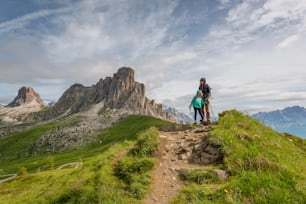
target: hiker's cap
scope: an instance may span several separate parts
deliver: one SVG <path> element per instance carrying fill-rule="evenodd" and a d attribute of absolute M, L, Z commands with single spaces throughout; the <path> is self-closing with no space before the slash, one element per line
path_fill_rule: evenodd
<path fill-rule="evenodd" d="M 202 90 L 198 89 L 200 90 L 197 90 L 197 93 L 202 93 Z"/>

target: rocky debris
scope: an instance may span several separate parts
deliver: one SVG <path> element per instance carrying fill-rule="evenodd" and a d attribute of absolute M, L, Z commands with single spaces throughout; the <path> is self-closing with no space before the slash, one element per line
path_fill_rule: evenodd
<path fill-rule="evenodd" d="M 34 155 L 38 152 L 61 152 L 73 149 L 76 149 L 85 144 L 87 144 L 97 140 L 98 135 L 100 130 L 111 127 L 112 125 L 122 117 L 119 113 L 113 110 L 107 113 L 100 115 L 96 114 L 96 109 L 94 106 L 94 111 L 90 109 L 82 114 L 76 115 L 82 118 L 78 123 L 73 125 L 74 126 L 69 125 L 69 118 L 67 118 L 67 121 L 63 121 L 61 126 L 57 128 L 51 130 L 47 132 L 35 141 L 29 149 L 28 152 L 29 155 Z M 96 141 L 102 145 L 103 140 Z M 109 117 L 110 114 L 113 117 Z"/>
<path fill-rule="evenodd" d="M 31 87 L 23 87 L 19 89 L 18 94 L 12 102 L 7 105 L 7 107 L 13 107 L 20 106 L 25 104 L 29 104 L 31 103 L 41 107 L 45 106 L 39 94 L 35 92 L 33 88 Z"/>
<path fill-rule="evenodd" d="M 6 125 L 1 126 L 0 129 L 0 138 L 8 136 L 12 134 L 17 133 L 21 131 L 25 130 L 25 127 L 21 125 L 15 125 L 13 126 L 5 124 Z"/>
<path fill-rule="evenodd" d="M 223 161 L 223 154 L 220 148 L 220 145 L 209 141 L 209 134 L 210 126 L 200 126 L 193 130 L 187 130 L 183 131 L 171 132 L 172 138 L 168 138 L 168 140 L 175 140 L 175 142 L 167 146 L 166 149 L 171 149 L 175 151 L 175 155 L 176 159 L 184 161 L 188 161 L 190 163 L 200 165 L 217 164 Z"/>
<path fill-rule="evenodd" d="M 207 169 L 206 166 L 221 163 L 223 162 L 223 155 L 219 145 L 214 143 L 209 140 L 210 125 L 205 126 L 199 125 L 193 129 L 183 127 L 180 129 L 175 126 L 166 128 L 165 131 L 160 130 L 159 138 L 161 143 L 157 152 L 158 162 L 153 172 L 154 180 L 151 193 L 146 199 L 145 203 L 170 203 L 171 199 L 173 198 L 183 185 L 183 183 L 180 178 L 181 172 L 191 172 L 199 170 L 202 173 L 208 173 L 214 175 L 222 180 L 226 179 L 227 175 L 225 171 L 218 169 L 213 170 L 211 166 Z"/>
<path fill-rule="evenodd" d="M 223 162 L 223 154 L 220 149 L 220 145 L 217 144 L 209 141 L 210 140 L 206 137 L 204 137 L 200 143 L 195 145 L 191 144 L 192 148 L 193 148 L 192 151 L 191 157 L 189 159 L 190 162 L 193 163 L 201 165 L 213 164 L 217 164 L 221 162 Z"/>
<path fill-rule="evenodd" d="M 120 111 L 113 109 L 104 109 L 104 102 L 99 103 L 94 105 L 89 109 L 80 113 L 75 114 L 69 117 L 61 118 L 61 124 L 60 126 L 49 131 L 44 134 L 34 142 L 28 150 L 28 155 L 34 155 L 38 152 L 60 152 L 78 148 L 83 145 L 95 141 L 100 144 L 102 144 L 103 140 L 97 138 L 98 134 L 104 129 L 111 127 L 115 123 L 121 119 L 125 117 Z"/>
<path fill-rule="evenodd" d="M 136 82 L 134 79 L 134 69 L 127 67 L 122 67 L 111 77 L 106 77 L 105 79 L 101 79 L 94 85 L 90 87 L 86 87 L 80 84 L 75 84 L 65 91 L 56 104 L 48 111 L 32 115 L 31 118 L 36 117 L 44 119 L 49 119 L 67 112 L 75 113 L 86 110 L 91 106 L 98 103 L 103 102 L 105 108 L 120 110 L 123 115 L 128 115 L 137 114 L 148 115 L 169 120 L 173 120 L 170 114 L 163 111 L 162 105 L 158 104 L 145 97 L 145 88 L 144 84 Z"/>

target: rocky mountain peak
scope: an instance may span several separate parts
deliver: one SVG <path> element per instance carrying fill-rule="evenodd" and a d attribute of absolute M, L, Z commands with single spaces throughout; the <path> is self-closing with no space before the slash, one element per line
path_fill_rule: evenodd
<path fill-rule="evenodd" d="M 118 73 L 115 73 L 113 78 L 117 78 L 116 77 L 122 80 L 123 81 L 134 81 L 134 70 L 132 68 L 128 67 L 121 67 L 123 68 L 119 68 L 117 72 Z"/>
<path fill-rule="evenodd" d="M 44 106 L 44 104 L 39 94 L 35 92 L 33 88 L 31 87 L 23 87 L 19 89 L 18 94 L 12 102 L 8 104 L 8 107 L 15 107 L 23 105 L 25 105 L 29 104 L 33 102 L 36 104 L 43 106 Z"/>
<path fill-rule="evenodd" d="M 116 110 L 123 115 L 131 115 L 135 114 L 150 115 L 161 118 L 168 119 L 172 119 L 169 113 L 163 112 L 162 105 L 154 103 L 145 96 L 145 88 L 144 84 L 135 81 L 134 76 L 135 73 L 133 69 L 129 67 L 122 67 L 111 77 L 106 77 L 105 79 L 101 79 L 94 85 L 90 87 L 87 87 L 80 84 L 75 84 L 65 91 L 56 104 L 51 108 L 49 112 L 40 113 L 44 119 L 49 119 L 55 116 L 68 112 L 76 113 L 85 110 L 94 105 L 99 103 L 103 103 L 104 108 Z"/>

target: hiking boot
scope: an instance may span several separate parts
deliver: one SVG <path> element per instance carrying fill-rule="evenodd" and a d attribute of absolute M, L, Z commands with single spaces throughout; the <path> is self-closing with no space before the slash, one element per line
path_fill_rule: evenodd
<path fill-rule="evenodd" d="M 207 120 L 207 124 L 210 125 L 211 123 L 211 121 L 209 120 Z"/>

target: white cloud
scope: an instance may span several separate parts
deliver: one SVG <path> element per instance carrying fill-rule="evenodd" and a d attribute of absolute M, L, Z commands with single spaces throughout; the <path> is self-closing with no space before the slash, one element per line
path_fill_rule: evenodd
<path fill-rule="evenodd" d="M 174 56 L 168 57 L 162 59 L 162 62 L 166 64 L 171 65 L 175 64 L 189 60 L 191 60 L 197 57 L 197 54 L 193 52 L 185 52 L 181 53 L 178 53 Z"/>
<path fill-rule="evenodd" d="M 281 48 L 285 48 L 289 46 L 291 44 L 295 42 L 299 39 L 299 35 L 293 35 L 288 37 L 278 44 L 278 47 Z"/>
<path fill-rule="evenodd" d="M 7 32 L 11 31 L 15 29 L 19 29 L 23 27 L 27 24 L 32 21 L 43 17 L 47 17 L 51 15 L 57 15 L 70 11 L 71 8 L 69 7 L 64 7 L 66 8 L 56 9 L 49 9 L 39 10 L 39 11 L 24 15 L 11 20 L 0 23 L 0 33 Z"/>

